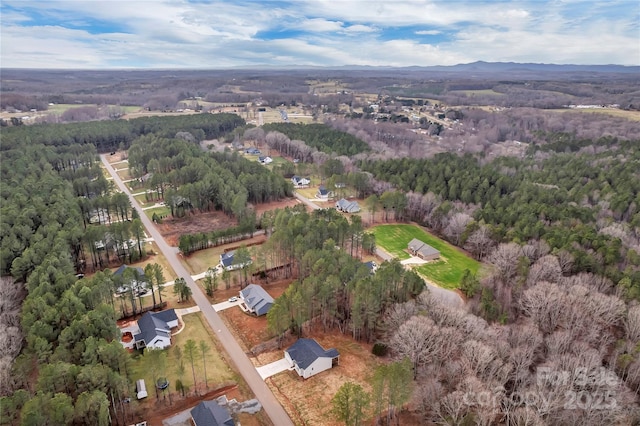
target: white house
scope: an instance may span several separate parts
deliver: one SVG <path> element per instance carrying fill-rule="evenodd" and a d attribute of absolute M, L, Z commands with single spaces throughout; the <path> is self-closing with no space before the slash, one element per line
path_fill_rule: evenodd
<path fill-rule="evenodd" d="M 237 270 L 235 269 L 240 269 L 252 263 L 251 259 L 245 264 L 234 263 L 235 250 L 220 254 L 220 263 L 222 267 L 228 271 Z"/>
<path fill-rule="evenodd" d="M 269 164 L 273 162 L 273 160 L 271 157 L 267 156 L 260 156 L 258 159 L 258 161 L 262 164 Z"/>
<path fill-rule="evenodd" d="M 139 349 L 145 348 L 160 349 L 168 348 L 171 344 L 171 329 L 178 326 L 178 318 L 174 309 L 157 312 L 146 312 L 138 321 L 139 333 L 133 336 L 136 348 Z"/>
<path fill-rule="evenodd" d="M 314 339 L 302 338 L 296 341 L 293 345 L 284 351 L 285 358 L 288 362 L 304 380 L 323 371 L 330 369 L 339 362 L 339 352 L 335 349 L 324 350 Z"/>
<path fill-rule="evenodd" d="M 239 292 L 240 299 L 248 311 L 258 316 L 265 315 L 269 310 L 273 304 L 274 300 L 261 286 L 254 284 L 250 284 Z"/>
<path fill-rule="evenodd" d="M 323 185 L 320 185 L 316 194 L 316 197 L 317 199 L 326 200 L 328 199 L 330 195 L 330 191 Z"/>
<path fill-rule="evenodd" d="M 310 179 L 298 176 L 292 176 L 291 180 L 295 188 L 304 188 L 309 186 L 310 184 Z"/>
<path fill-rule="evenodd" d="M 118 279 L 121 279 L 126 269 L 131 269 L 135 270 L 135 278 L 130 282 L 131 286 L 136 293 L 144 289 L 146 285 L 146 279 L 143 268 L 138 267 L 134 267 L 122 264 L 112 275 Z M 116 294 L 121 294 L 125 293 L 129 291 L 129 287 L 124 285 L 120 285 L 116 290 Z"/>

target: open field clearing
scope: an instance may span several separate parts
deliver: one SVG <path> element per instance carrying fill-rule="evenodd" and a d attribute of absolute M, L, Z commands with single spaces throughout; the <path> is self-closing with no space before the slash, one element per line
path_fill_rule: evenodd
<path fill-rule="evenodd" d="M 181 262 L 189 272 L 193 275 L 199 274 L 207 271 L 209 267 L 214 267 L 220 263 L 220 255 L 227 250 L 244 245 L 246 246 L 250 246 L 263 243 L 267 238 L 263 235 L 257 235 L 252 238 L 247 239 L 194 252 L 186 257 L 181 257 Z M 231 271 L 231 277 L 235 276 L 242 271 Z M 225 287 L 220 277 L 220 283 L 219 288 Z"/>
<path fill-rule="evenodd" d="M 154 212 L 158 217 L 162 218 L 166 218 L 170 216 L 170 208 L 165 206 L 161 206 L 163 207 L 158 207 L 149 209 L 144 211 L 145 214 L 151 219 L 153 218 Z"/>
<path fill-rule="evenodd" d="M 570 109 L 551 109 L 547 111 L 559 112 L 557 113 L 576 112 L 590 114 L 600 114 L 624 118 L 630 120 L 636 121 L 640 121 L 640 111 L 633 111 L 623 110 L 615 108 L 574 108 Z"/>
<path fill-rule="evenodd" d="M 371 354 L 371 345 L 353 341 L 349 335 L 344 335 L 334 330 L 324 332 L 319 328 L 306 333 L 304 337 L 310 337 L 316 339 L 324 349 L 336 348 L 340 354 L 340 362 L 338 366 L 303 381 L 294 371 L 285 371 L 265 380 L 287 411 L 295 424 L 324 426 L 325 425 L 336 426 L 340 424 L 331 413 L 331 398 L 346 381 L 358 383 L 367 391 L 371 391 L 369 380 L 375 368 L 386 361 L 382 358 L 378 358 Z M 242 312 L 238 307 L 219 312 L 238 341 L 247 351 L 271 337 L 267 329 L 266 317 L 255 318 Z M 283 358 L 285 349 L 295 342 L 296 337 L 289 337 L 283 344 L 282 349 L 262 353 L 257 355 L 254 361 L 259 367 Z M 259 282 L 275 298 L 282 294 L 291 280 L 283 280 L 266 284 Z M 229 297 L 237 294 L 238 288 L 220 292 L 220 296 Z"/>
<path fill-rule="evenodd" d="M 267 379 L 266 382 L 288 412 L 294 423 L 312 426 L 336 426 L 344 423 L 338 422 L 331 412 L 332 407 L 331 400 L 340 387 L 347 381 L 359 384 L 367 391 L 371 391 L 369 379 L 376 367 L 385 361 L 372 355 L 370 345 L 354 341 L 347 335 L 343 335 L 336 331 L 332 331 L 325 333 L 315 330 L 304 337 L 315 338 L 324 349 L 336 348 L 340 354 L 339 365 L 329 370 L 325 371 L 306 380 L 301 379 L 295 371 L 285 371 Z M 258 356 L 262 365 L 283 357 L 283 351 L 275 351 Z M 295 339 L 291 339 L 283 345 L 283 350 L 294 343 Z"/>
<path fill-rule="evenodd" d="M 502 96 L 506 96 L 504 95 L 506 94 L 495 91 L 492 89 L 484 89 L 480 90 L 458 90 L 450 91 L 450 93 L 455 94 L 463 94 L 467 96 L 481 95 Z"/>
<path fill-rule="evenodd" d="M 412 256 L 407 252 L 407 244 L 415 237 L 440 251 L 441 256 L 440 260 L 415 267 L 417 271 L 433 282 L 445 288 L 453 289 L 458 287 L 464 273 L 465 269 L 469 269 L 472 273 L 476 274 L 480 268 L 480 263 L 468 256 L 458 248 L 430 234 L 423 229 L 416 225 L 404 224 L 395 224 L 391 225 L 380 225 L 370 228 L 376 238 L 376 244 L 380 247 L 401 260 L 408 259 Z"/>

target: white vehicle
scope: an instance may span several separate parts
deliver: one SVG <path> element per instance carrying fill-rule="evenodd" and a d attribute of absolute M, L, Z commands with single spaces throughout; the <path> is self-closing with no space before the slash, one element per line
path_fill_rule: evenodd
<path fill-rule="evenodd" d="M 234 296 L 230 298 L 229 297 L 228 302 L 231 302 L 232 303 L 237 301 L 238 299 L 238 297 Z"/>

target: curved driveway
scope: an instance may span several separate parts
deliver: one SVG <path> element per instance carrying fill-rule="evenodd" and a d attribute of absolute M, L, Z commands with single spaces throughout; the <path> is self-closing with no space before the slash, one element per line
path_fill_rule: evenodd
<path fill-rule="evenodd" d="M 431 294 L 444 305 L 456 308 L 464 308 L 464 301 L 458 293 L 454 291 L 440 287 L 432 283 L 425 279 L 425 282 Z M 322 208 L 307 198 L 297 193 L 294 193 L 295 197 L 311 209 L 315 210 Z M 390 254 L 378 247 L 376 247 L 376 253 L 382 260 L 390 260 L 394 258 Z"/>
<path fill-rule="evenodd" d="M 249 386 L 256 397 L 260 402 L 274 425 L 281 426 L 294 425 L 290 418 L 258 373 L 255 367 L 251 362 L 206 298 L 191 276 L 178 259 L 179 251 L 176 247 L 169 246 L 153 224 L 143 211 L 141 207 L 103 154 L 100 158 L 120 190 L 127 194 L 133 207 L 137 210 L 142 221 L 149 235 L 153 237 L 158 247 L 178 276 L 184 278 L 191 289 L 193 298 L 227 353 L 231 362 L 235 364 L 237 369 Z"/>

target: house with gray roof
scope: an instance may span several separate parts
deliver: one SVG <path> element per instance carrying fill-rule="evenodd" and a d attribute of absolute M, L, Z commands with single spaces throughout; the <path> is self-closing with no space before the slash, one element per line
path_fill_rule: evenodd
<path fill-rule="evenodd" d="M 323 371 L 327 370 L 338 364 L 339 360 L 339 354 L 337 350 L 332 348 L 328 350 L 323 349 L 314 339 L 304 338 L 300 338 L 291 346 L 285 350 L 285 358 L 293 369 L 304 379 L 308 378 Z"/>
<path fill-rule="evenodd" d="M 146 279 L 143 268 L 138 267 L 134 267 L 123 264 L 113 273 L 113 277 L 118 281 L 118 283 L 122 284 L 122 280 L 125 270 L 130 269 L 135 271 L 137 278 L 132 280 L 131 285 L 133 288 L 134 293 L 144 290 L 146 283 Z M 116 294 L 121 294 L 125 293 L 129 290 L 129 286 L 121 285 L 116 289 Z"/>
<path fill-rule="evenodd" d="M 351 201 L 347 200 L 343 198 L 336 202 L 336 209 L 339 211 L 346 213 L 356 213 L 360 211 L 360 207 L 357 201 Z"/>
<path fill-rule="evenodd" d="M 331 193 L 324 185 L 320 185 L 316 193 L 316 198 L 318 199 L 325 200 L 329 198 L 331 194 Z"/>
<path fill-rule="evenodd" d="M 295 188 L 301 188 L 308 187 L 310 184 L 310 179 L 306 178 L 295 175 L 290 179 L 293 184 Z"/>
<path fill-rule="evenodd" d="M 174 309 L 157 312 L 147 312 L 137 321 L 139 332 L 133 336 L 136 349 L 146 348 L 157 349 L 163 349 L 171 345 L 171 329 L 178 326 L 178 318 Z"/>
<path fill-rule="evenodd" d="M 425 243 L 419 240 L 414 238 L 409 242 L 408 247 L 408 251 L 413 255 L 421 258 L 424 260 L 437 260 L 440 256 L 440 252 L 436 249 Z"/>
<path fill-rule="evenodd" d="M 254 284 L 250 284 L 239 292 L 240 299 L 248 311 L 258 316 L 265 315 L 269 310 L 273 304 L 274 300 L 261 286 Z"/>
<path fill-rule="evenodd" d="M 220 263 L 222 267 L 228 271 L 231 271 L 236 269 L 240 269 L 246 265 L 234 263 L 235 249 L 224 253 L 220 255 Z M 247 265 L 253 262 L 249 261 Z"/>
<path fill-rule="evenodd" d="M 231 417 L 227 408 L 219 405 L 216 401 L 202 401 L 190 411 L 191 417 L 195 426 L 235 426 L 235 423 Z"/>

